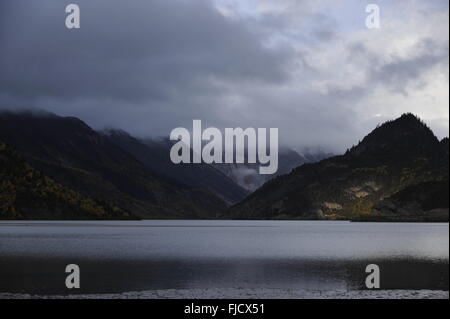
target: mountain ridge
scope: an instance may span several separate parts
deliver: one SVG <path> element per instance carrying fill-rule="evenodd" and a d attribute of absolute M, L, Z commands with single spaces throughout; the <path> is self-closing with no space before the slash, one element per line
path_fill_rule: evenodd
<path fill-rule="evenodd" d="M 200 164 L 173 164 L 169 156 L 171 144 L 168 140 L 157 141 L 148 139 L 143 140 L 133 137 L 124 131 L 118 130 L 108 130 L 103 132 L 117 145 L 135 157 L 149 169 L 171 182 L 185 187 L 204 188 L 212 192 L 217 196 L 221 198 L 228 204 L 233 204 L 245 198 L 249 194 L 246 190 L 242 188 L 229 178 L 211 165 L 202 163 Z"/>
<path fill-rule="evenodd" d="M 194 188 L 187 189 L 176 185 L 171 185 L 149 170 L 134 157 L 94 130 L 81 120 L 73 117 L 62 117 L 52 114 L 43 113 L 35 114 L 31 112 L 2 112 L 0 116 L 0 138 L 17 151 L 36 168 L 57 181 L 85 195 L 103 201 L 109 201 L 141 218 L 212 218 L 227 207 L 222 200 L 206 190 Z"/>
<path fill-rule="evenodd" d="M 37 185 L 43 185 L 43 181 L 50 181 L 46 184 L 53 193 L 53 207 L 66 207 L 71 196 L 79 203 L 86 199 L 97 208 L 92 211 L 103 211 L 102 217 L 87 214 L 85 218 L 162 218 L 213 219 L 217 218 L 248 219 L 337 219 L 388 221 L 448 221 L 448 197 L 443 197 L 448 186 L 448 167 L 449 159 L 448 138 L 439 140 L 425 123 L 411 113 L 407 113 L 396 119 L 379 125 L 356 145 L 349 149 L 342 155 L 326 158 L 314 163 L 305 163 L 291 170 L 296 162 L 308 160 L 302 155 L 289 153 L 280 174 L 249 195 L 222 171 L 211 165 L 176 165 L 170 162 L 168 154 L 172 143 L 167 140 L 158 141 L 135 138 L 123 131 L 96 132 L 80 119 L 73 117 L 64 117 L 44 112 L 0 112 L 0 139 L 6 142 L 7 148 L 26 162 L 33 175 L 41 176 Z M 15 177 L 3 170 L 2 174 L 12 180 L 17 179 L 26 188 L 30 185 L 18 170 L 14 170 Z M 40 209 L 45 206 L 35 198 L 32 202 Z M 5 162 L 11 167 L 12 160 L 2 155 Z M 113 206 L 119 215 L 107 214 Z M 12 194 L 10 183 L 2 189 Z M 68 197 L 61 196 L 61 189 L 72 195 Z M 69 207 L 70 216 L 80 217 Z M 41 215 L 48 217 L 50 212 L 41 211 Z M 4 197 L 3 203 L 12 203 Z M 35 194 L 33 190 L 28 189 L 29 194 Z M 438 199 L 432 193 L 441 194 Z"/>
<path fill-rule="evenodd" d="M 393 195 L 409 186 L 423 182 L 432 181 L 448 180 L 448 155 L 444 151 L 441 143 L 427 126 L 415 116 L 408 113 L 395 120 L 386 122 L 371 132 L 357 145 L 348 150 L 344 155 L 337 156 L 312 164 L 305 164 L 295 169 L 289 174 L 278 177 L 267 183 L 242 202 L 230 208 L 226 214 L 228 218 L 249 219 L 354 219 L 364 215 L 370 215 L 375 204 L 385 198 Z"/>

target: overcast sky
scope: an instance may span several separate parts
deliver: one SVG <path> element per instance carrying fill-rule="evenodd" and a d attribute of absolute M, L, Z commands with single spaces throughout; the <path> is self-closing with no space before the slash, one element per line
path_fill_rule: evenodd
<path fill-rule="evenodd" d="M 71 2 L 79 4 L 81 11 L 81 30 L 68 30 L 65 26 L 65 7 L 71 1 L 53 0 L 0 0 L 0 108 L 40 108 L 60 114 L 79 117 L 95 128 L 117 127 L 139 136 L 167 136 L 174 127 L 191 127 L 193 119 L 202 119 L 204 126 L 227 127 L 279 127 L 280 143 L 295 147 L 321 147 L 338 152 L 356 143 L 379 123 L 411 111 L 427 122 L 439 137 L 449 136 L 449 32 L 449 5 L 447 0 L 419 0 L 385 1 L 339 0 L 80 0 Z M 381 10 L 381 29 L 367 29 L 365 7 L 369 3 L 377 3 Z"/>

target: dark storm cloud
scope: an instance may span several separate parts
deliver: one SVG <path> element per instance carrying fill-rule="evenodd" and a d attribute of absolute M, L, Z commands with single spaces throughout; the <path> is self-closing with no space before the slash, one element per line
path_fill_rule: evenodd
<path fill-rule="evenodd" d="M 240 81 L 250 80 L 269 81 L 283 81 L 283 65 L 286 54 L 262 47 L 261 41 L 241 25 L 226 20 L 205 1 L 99 1 L 77 1 L 81 9 L 81 30 L 67 30 L 64 26 L 64 1 L 21 1 L 14 0 L 2 5 L 1 15 L 2 25 L 0 59 L 0 87 L 2 92 L 12 95 L 35 97 L 92 98 L 98 97 L 136 101 L 142 99 L 157 100 L 170 100 L 173 94 L 186 94 L 203 86 L 208 79 L 217 78 Z"/>
<path fill-rule="evenodd" d="M 0 108 L 41 108 L 62 115 L 77 116 L 96 128 L 117 127 L 138 135 L 167 135 L 175 126 L 191 127 L 193 119 L 201 119 L 205 125 L 220 127 L 279 127 L 280 143 L 292 146 L 325 146 L 336 152 L 344 150 L 370 131 L 380 119 L 388 119 L 410 111 L 423 115 L 443 131 L 448 131 L 448 111 L 441 106 L 449 96 L 441 84 L 448 81 L 448 40 L 438 35 L 442 24 L 448 23 L 448 2 L 441 1 L 439 6 L 421 4 L 415 1 L 406 1 L 394 8 L 392 2 L 382 1 L 383 11 L 392 15 L 392 26 L 377 31 L 367 30 L 364 23 L 366 14 L 359 0 L 345 0 L 334 2 L 314 0 L 73 0 L 81 7 L 81 30 L 65 29 L 65 6 L 72 1 L 50 0 L 29 1 L 21 0 L 0 0 Z M 427 108 L 421 108 L 422 98 Z"/>

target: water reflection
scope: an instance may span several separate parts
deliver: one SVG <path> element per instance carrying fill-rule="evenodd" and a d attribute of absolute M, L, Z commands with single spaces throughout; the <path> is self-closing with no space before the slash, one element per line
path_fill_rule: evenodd
<path fill-rule="evenodd" d="M 377 263 L 381 269 L 381 284 L 384 289 L 448 289 L 448 224 L 366 224 L 323 222 L 295 222 L 146 221 L 138 222 L 0 223 L 0 291 L 51 294 L 67 293 L 64 284 L 65 276 L 64 269 L 69 262 L 80 265 L 82 276 L 82 288 L 76 293 L 93 293 L 176 288 L 280 288 L 322 290 L 364 289 L 366 264 Z"/>

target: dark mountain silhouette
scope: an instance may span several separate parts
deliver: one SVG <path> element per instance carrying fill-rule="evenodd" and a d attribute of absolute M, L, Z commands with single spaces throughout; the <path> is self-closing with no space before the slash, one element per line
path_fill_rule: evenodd
<path fill-rule="evenodd" d="M 408 162 L 418 156 L 426 156 L 433 160 L 438 159 L 442 152 L 442 148 L 439 141 L 425 123 L 412 114 L 408 113 L 403 115 L 398 119 L 394 121 L 388 121 L 376 129 L 367 136 L 355 147 L 350 150 L 347 155 L 354 158 L 357 158 L 359 162 L 373 163 L 377 161 L 381 161 L 391 164 L 401 164 L 397 161 Z"/>
<path fill-rule="evenodd" d="M 16 149 L 21 155 L 35 167 L 56 181 L 76 191 L 100 201 L 106 201 L 142 218 L 212 218 L 226 207 L 222 200 L 205 189 L 183 187 L 179 185 L 173 185 L 162 179 L 130 154 L 119 147 L 108 138 L 96 132 L 79 119 L 70 117 L 60 117 L 53 114 L 37 114 L 30 112 L 13 113 L 9 112 L 0 113 L 0 139 Z"/>
<path fill-rule="evenodd" d="M 406 114 L 394 121 L 387 122 L 377 128 L 343 155 L 325 159 L 317 163 L 305 163 L 315 160 L 294 152 L 280 152 L 279 173 L 289 173 L 274 178 L 241 202 L 225 212 L 226 205 L 244 198 L 246 192 L 216 168 L 209 165 L 173 165 L 169 158 L 170 140 L 139 140 L 121 131 L 111 131 L 106 134 L 99 134 L 77 118 L 57 116 L 53 114 L 25 112 L 18 113 L 4 112 L 0 114 L 0 142 L 0 159 L 1 163 L 0 172 L 0 219 L 94 219 L 147 218 L 197 218 L 280 219 L 338 219 L 404 221 L 448 221 L 448 138 L 439 141 L 425 124 L 412 114 Z M 253 170 L 252 165 L 235 167 L 227 163 L 224 167 L 232 172 L 237 169 Z M 292 170 L 292 166 L 304 164 Z"/>
<path fill-rule="evenodd" d="M 34 168 L 20 157 L 17 153 L 13 151 L 4 143 L 0 141 L 0 219 L 84 219 L 129 219 L 134 217 L 118 207 L 94 200 L 58 183 Z"/>
<path fill-rule="evenodd" d="M 172 143 L 168 140 L 140 140 L 131 136 L 124 131 L 112 130 L 104 132 L 110 139 L 114 143 L 131 154 L 148 168 L 162 177 L 166 178 L 169 182 L 194 188 L 202 188 L 207 189 L 212 192 L 217 196 L 223 199 L 226 203 L 233 204 L 245 198 L 249 192 L 242 188 L 224 174 L 211 165 L 205 164 L 174 164 L 170 159 L 170 150 Z"/>
<path fill-rule="evenodd" d="M 442 139 L 440 143 L 441 145 L 442 150 L 448 155 L 449 153 L 449 138 L 446 138 Z"/>
<path fill-rule="evenodd" d="M 449 180 L 445 181 L 439 181 L 425 182 L 407 187 L 399 192 L 388 198 L 382 200 L 374 205 L 372 214 L 365 216 L 361 216 L 359 220 L 372 221 L 419 221 L 439 221 L 444 222 L 448 221 L 449 215 Z"/>
<path fill-rule="evenodd" d="M 358 145 L 353 147 L 343 155 L 326 159 L 318 163 L 302 165 L 287 175 L 281 176 L 267 183 L 245 200 L 231 208 L 227 213 L 227 217 L 268 219 L 274 218 L 313 219 L 353 219 L 375 214 L 374 208 L 377 203 L 411 186 L 427 182 L 448 181 L 448 153 L 443 146 L 445 142 L 440 142 L 426 125 L 412 114 L 405 114 L 394 121 L 390 121 L 378 127 L 361 141 Z"/>

